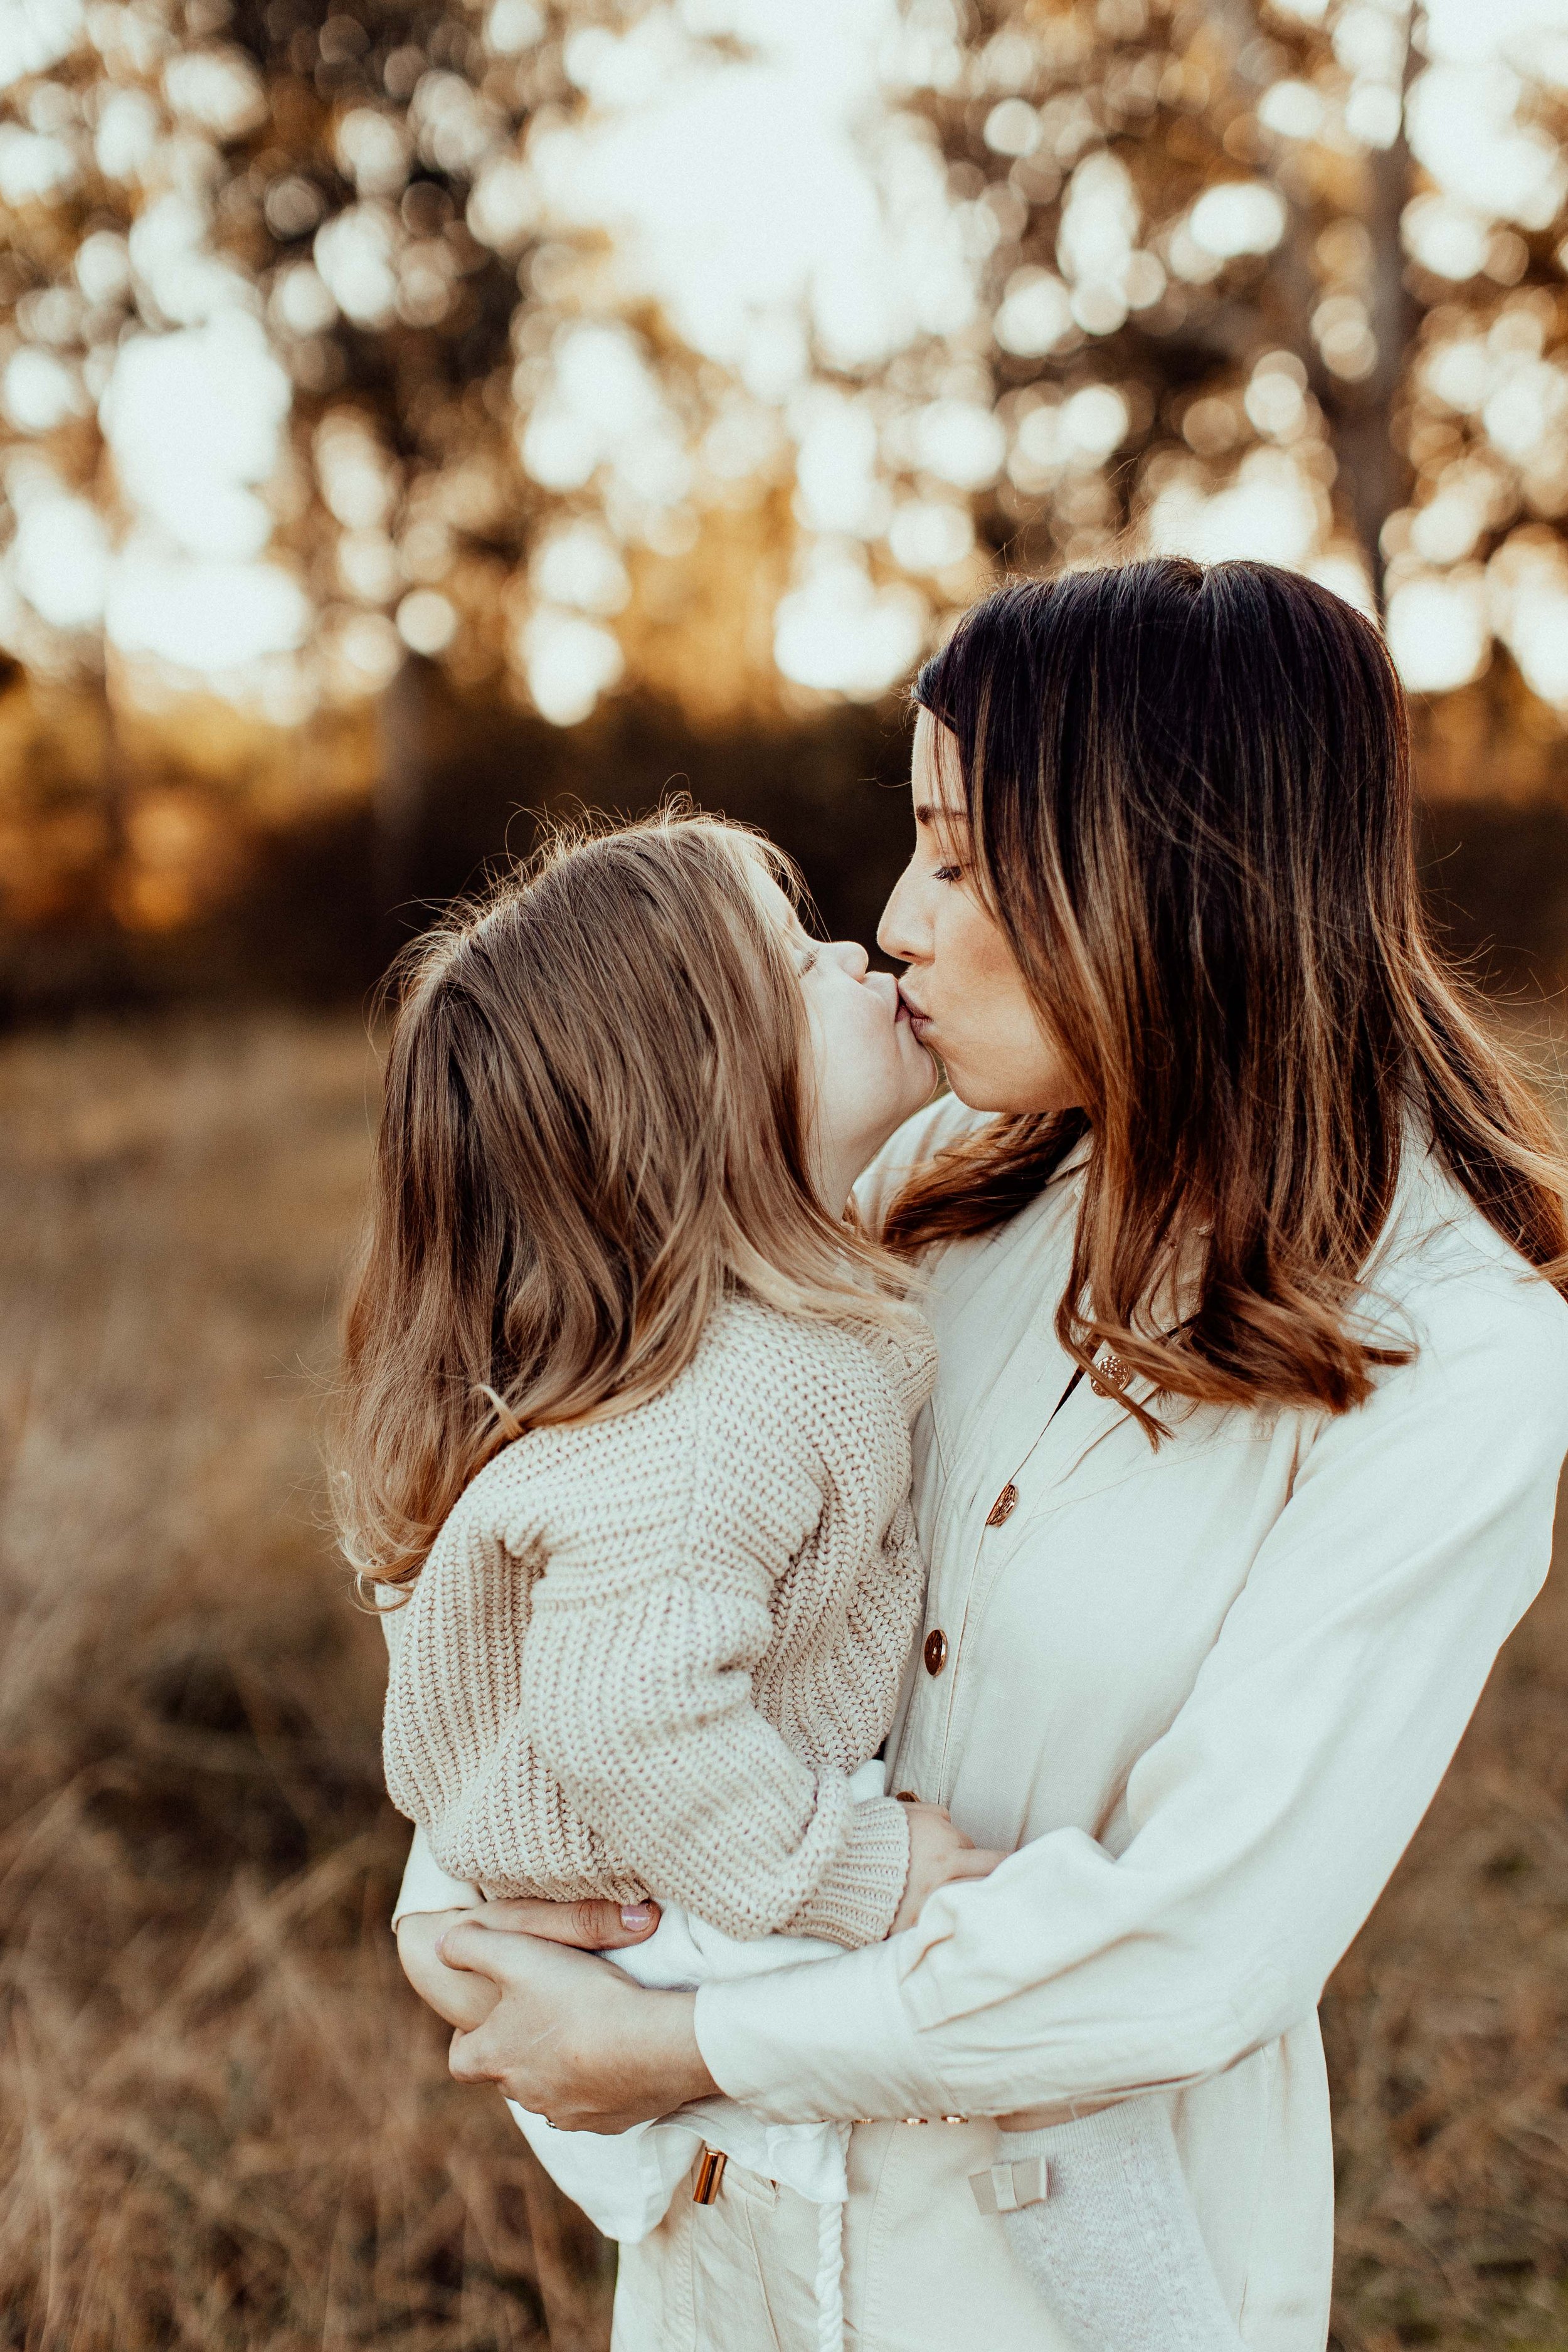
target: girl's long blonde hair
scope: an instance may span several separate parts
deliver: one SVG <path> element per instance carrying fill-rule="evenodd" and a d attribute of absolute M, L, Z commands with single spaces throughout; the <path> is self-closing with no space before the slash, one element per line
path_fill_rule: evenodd
<path fill-rule="evenodd" d="M 331 1445 L 335 1513 L 343 1550 L 365 1586 L 411 1584 L 461 1490 L 500 1447 L 526 1429 L 626 1411 L 656 1396 L 689 1365 L 715 1304 L 736 1290 L 801 1314 L 866 1317 L 900 1281 L 897 1263 L 823 1207 L 812 1185 L 805 1025 L 797 974 L 755 886 L 764 873 L 798 898 L 798 877 L 784 856 L 759 837 L 679 803 L 637 824 L 562 828 L 530 864 L 413 942 L 393 969 L 393 1022 L 365 1243 L 348 1306 Z"/>

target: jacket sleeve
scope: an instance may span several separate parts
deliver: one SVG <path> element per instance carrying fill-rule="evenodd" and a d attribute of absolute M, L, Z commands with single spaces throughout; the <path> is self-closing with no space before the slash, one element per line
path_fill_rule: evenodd
<path fill-rule="evenodd" d="M 534 1594 L 524 1662 L 522 1714 L 537 1753 L 579 1815 L 650 1892 L 741 1939 L 783 1930 L 858 1946 L 887 1936 L 908 1875 L 908 1816 L 892 1799 L 855 1804 L 843 1773 L 813 1770 L 752 1705 L 752 1677 L 773 1641 L 773 1585 L 815 1526 L 824 1501 L 808 1448 L 791 1454 L 775 1408 L 718 1378 L 668 1392 L 667 1412 L 680 1418 L 650 1444 L 646 1425 L 610 1477 L 615 1505 L 605 1523 L 558 1530 Z"/>
<path fill-rule="evenodd" d="M 698 2039 L 722 2088 L 776 2120 L 1011 2110 L 1122 2096 L 1217 2074 L 1305 2017 L 1374 1903 L 1437 1788 L 1502 1643 L 1541 1585 L 1549 1561 L 1555 1487 L 1568 1432 L 1568 1360 L 1561 1305 L 1540 1288 L 1510 1282 L 1507 1297 L 1489 1290 L 1352 1414 L 1322 1424 L 1180 1714 L 1132 1769 L 1127 1793 L 1133 1834 L 1119 1857 L 1070 1828 L 1041 1836 L 982 1880 L 938 1891 L 913 1929 L 880 1948 L 745 1985 L 710 1986 L 698 1997 Z"/>

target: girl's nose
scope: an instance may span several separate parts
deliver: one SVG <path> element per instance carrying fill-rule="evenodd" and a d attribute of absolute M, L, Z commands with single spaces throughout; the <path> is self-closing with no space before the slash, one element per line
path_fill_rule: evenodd
<path fill-rule="evenodd" d="M 846 940 L 832 943 L 830 951 L 844 969 L 856 980 L 863 979 L 868 969 L 869 961 L 868 950 L 859 942 Z"/>

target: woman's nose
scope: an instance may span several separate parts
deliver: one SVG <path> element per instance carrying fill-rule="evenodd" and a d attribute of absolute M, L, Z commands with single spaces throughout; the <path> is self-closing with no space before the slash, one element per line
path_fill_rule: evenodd
<path fill-rule="evenodd" d="M 869 957 L 867 950 L 858 941 L 845 940 L 832 943 L 829 951 L 843 969 L 857 980 L 863 979 L 869 967 Z"/>
<path fill-rule="evenodd" d="M 895 885 L 884 909 L 877 932 L 877 943 L 884 954 L 900 961 L 911 962 L 919 960 L 919 927 L 910 874 L 907 868 Z"/>

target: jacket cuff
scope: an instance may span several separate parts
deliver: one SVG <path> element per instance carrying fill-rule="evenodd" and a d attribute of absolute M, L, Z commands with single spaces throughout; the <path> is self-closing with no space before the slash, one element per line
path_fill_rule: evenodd
<path fill-rule="evenodd" d="M 704 1984 L 697 1994 L 695 2029 L 700 2053 L 721 2088 L 773 2123 L 942 2116 L 961 2105 L 937 2078 L 906 2010 L 900 1984 L 902 1937 L 814 1963 L 773 1969 L 755 1978 Z"/>
<path fill-rule="evenodd" d="M 857 1804 L 849 1813 L 846 1839 L 828 1874 L 787 1923 L 787 1933 L 819 1937 L 847 1948 L 880 1942 L 889 1932 L 907 1883 L 910 1864 L 910 1836 L 907 1810 L 899 1801 L 880 1797 Z"/>

